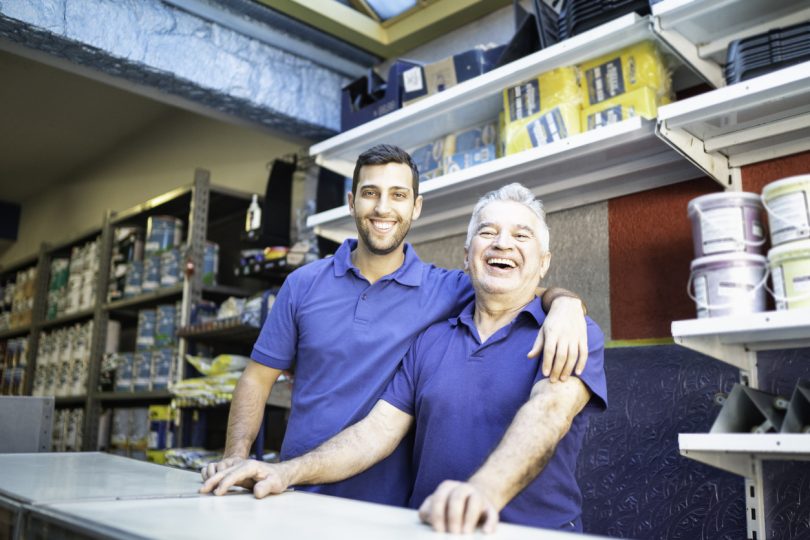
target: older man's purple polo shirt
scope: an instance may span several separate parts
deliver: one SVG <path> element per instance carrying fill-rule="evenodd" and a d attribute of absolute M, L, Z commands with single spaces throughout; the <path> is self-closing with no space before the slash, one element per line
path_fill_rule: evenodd
<path fill-rule="evenodd" d="M 282 459 L 290 459 L 313 449 L 345 428 L 365 417 L 385 389 L 416 336 L 433 323 L 455 315 L 471 300 L 473 293 L 467 276 L 459 271 L 449 271 L 421 262 L 410 245 L 406 244 L 404 263 L 398 270 L 370 285 L 351 261 L 351 252 L 357 245 L 356 240 L 346 240 L 333 257 L 313 262 L 291 273 L 281 289 L 251 355 L 256 362 L 278 369 L 296 368 L 291 410 L 281 453 Z M 402 506 L 407 505 L 413 478 L 411 472 L 411 441 L 410 436 L 390 457 L 364 473 L 339 483 L 301 488 L 327 494 Z"/>
<path fill-rule="evenodd" d="M 470 303 L 458 317 L 433 325 L 417 338 L 382 398 L 415 418 L 414 464 L 416 479 L 410 505 L 416 509 L 445 479 L 465 481 L 477 470 L 500 441 L 518 410 L 528 400 L 533 384 L 543 378 L 541 364 L 533 360 L 527 360 L 525 351 L 532 346 L 545 317 L 538 299 L 534 299 L 511 323 L 500 329 L 482 345 L 473 320 L 474 302 Z M 575 478 L 576 463 L 590 412 L 604 410 L 607 404 L 607 396 L 603 362 L 603 334 L 593 320 L 587 319 L 589 355 L 585 371 L 580 377 L 592 392 L 592 399 L 574 420 L 570 430 L 559 443 L 553 456 L 541 473 L 500 512 L 503 521 L 541 527 L 581 530 L 581 494 Z"/>

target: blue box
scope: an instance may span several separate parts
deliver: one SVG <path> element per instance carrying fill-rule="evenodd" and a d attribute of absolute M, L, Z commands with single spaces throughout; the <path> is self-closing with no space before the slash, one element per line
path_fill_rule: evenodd
<path fill-rule="evenodd" d="M 372 70 L 366 75 L 352 82 L 342 89 L 341 110 L 341 130 L 345 131 L 401 108 L 403 100 L 402 73 L 411 68 L 419 65 L 418 63 L 397 59 L 389 69 L 387 83 Z"/>

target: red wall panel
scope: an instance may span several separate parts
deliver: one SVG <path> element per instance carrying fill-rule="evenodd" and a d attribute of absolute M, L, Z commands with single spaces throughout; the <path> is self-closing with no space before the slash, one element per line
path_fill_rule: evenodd
<path fill-rule="evenodd" d="M 763 186 L 771 182 L 786 177 L 810 173 L 810 151 L 790 156 L 759 163 L 747 166 L 742 169 L 742 181 L 744 191 L 759 193 L 761 194 Z"/>
<path fill-rule="evenodd" d="M 695 306 L 686 293 L 690 264 L 693 258 L 691 226 L 687 216 L 687 205 L 690 200 L 703 194 L 721 191 L 720 185 L 707 177 L 610 200 L 608 204 L 610 273 L 611 335 L 613 340 L 671 337 L 670 327 L 672 320 L 695 318 Z"/>

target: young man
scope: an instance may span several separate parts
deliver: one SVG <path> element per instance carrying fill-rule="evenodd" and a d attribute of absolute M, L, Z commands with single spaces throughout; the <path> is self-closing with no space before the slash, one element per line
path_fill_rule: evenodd
<path fill-rule="evenodd" d="M 372 466 L 394 450 L 415 422 L 415 481 L 409 505 L 420 508 L 420 516 L 440 532 L 469 533 L 483 520 L 485 531 L 492 531 L 500 516 L 508 522 L 581 532 L 581 497 L 575 477 L 576 461 L 587 424 L 588 412 L 605 409 L 607 400 L 603 361 L 603 335 L 597 326 L 588 319 L 589 360 L 583 373 L 552 385 L 536 365 L 526 363 L 518 354 L 530 345 L 545 316 L 533 291 L 549 267 L 548 232 L 542 207 L 529 190 L 513 183 L 483 197 L 476 207 L 469 227 L 465 260 L 475 291 L 475 299 L 456 317 L 435 324 L 418 336 L 394 378 L 368 416 L 311 452 L 292 460 L 273 465 L 253 461 L 211 477 L 202 489 L 221 495 L 234 485 L 252 488 L 257 497 L 280 492 L 292 484 L 334 482 Z"/>
<path fill-rule="evenodd" d="M 379 144 L 358 157 L 348 202 L 358 230 L 358 240 L 346 240 L 333 257 L 313 262 L 290 274 L 280 291 L 251 356 L 253 360 L 237 384 L 230 413 L 225 458 L 201 471 L 204 479 L 244 461 L 257 432 L 271 388 L 281 371 L 296 366 L 292 405 L 281 453 L 282 459 L 291 459 L 316 447 L 368 413 L 387 386 L 416 335 L 432 324 L 458 314 L 474 295 L 468 278 L 463 272 L 445 270 L 421 262 L 410 245 L 403 243 L 411 224 L 421 213 L 422 197 L 418 195 L 418 172 L 409 155 L 397 147 Z M 411 439 L 407 437 L 387 459 L 360 475 L 343 482 L 307 488 L 321 493 L 402 506 L 407 504 L 411 485 Z M 576 368 L 581 371 L 587 357 L 584 320 L 580 301 L 561 297 L 556 300 L 540 333 L 544 346 L 543 370 L 554 378 L 565 378 Z M 525 359 L 528 348 L 520 354 L 520 360 L 533 365 L 537 361 Z"/>

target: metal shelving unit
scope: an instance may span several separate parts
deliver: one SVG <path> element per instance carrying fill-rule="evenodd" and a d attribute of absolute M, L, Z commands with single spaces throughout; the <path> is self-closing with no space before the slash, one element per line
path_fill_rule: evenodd
<path fill-rule="evenodd" d="M 699 171 L 655 135 L 655 122 L 636 117 L 608 126 L 569 137 L 559 141 L 425 181 L 420 184 L 420 194 L 425 197 L 422 214 L 412 225 L 409 241 L 420 242 L 466 231 L 472 209 L 479 198 L 488 191 L 510 181 L 519 181 L 543 199 L 546 211 L 553 212 L 692 179 L 700 175 Z M 337 242 L 356 235 L 355 225 L 347 205 L 309 217 L 308 223 L 321 236 Z"/>
<path fill-rule="evenodd" d="M 742 383 L 755 388 L 759 386 L 757 370 L 757 351 L 810 347 L 810 309 L 767 312 L 673 322 L 671 331 L 676 343 L 707 355 L 740 369 Z M 748 532 L 750 538 L 765 538 L 764 488 L 762 468 L 762 460 L 810 460 L 810 436 L 803 434 L 692 433 L 679 435 L 679 449 L 684 456 L 745 477 Z"/>
<path fill-rule="evenodd" d="M 558 142 L 422 182 L 419 190 L 427 198 L 420 219 L 413 223 L 409 238 L 414 243 L 465 231 L 469 214 L 476 200 L 494 186 L 509 180 L 521 181 L 542 198 L 548 211 L 561 210 L 699 177 L 701 173 L 657 136 L 653 122 L 636 118 L 596 130 L 572 136 Z M 357 156 L 373 142 L 385 141 L 411 148 L 456 130 L 497 118 L 502 105 L 501 90 L 538 74 L 558 67 L 572 65 L 643 40 L 655 40 L 665 48 L 669 47 L 656 32 L 651 18 L 631 13 L 516 61 L 312 146 L 310 152 L 318 164 L 350 177 Z M 309 217 L 308 223 L 319 235 L 338 242 L 356 234 L 347 205 Z"/>
<path fill-rule="evenodd" d="M 738 167 L 799 152 L 810 149 L 810 61 L 658 108 L 658 134 L 725 189 L 741 190 L 741 185 Z"/>
<path fill-rule="evenodd" d="M 737 0 L 665 0 L 652 6 L 653 21 L 656 34 L 698 71 L 709 82 L 717 88 L 725 86 L 722 68 L 725 63 L 727 46 L 732 41 L 752 36 L 772 29 L 791 25 L 804 20 L 810 20 L 810 6 L 794 0 L 747 0 L 741 2 Z"/>

